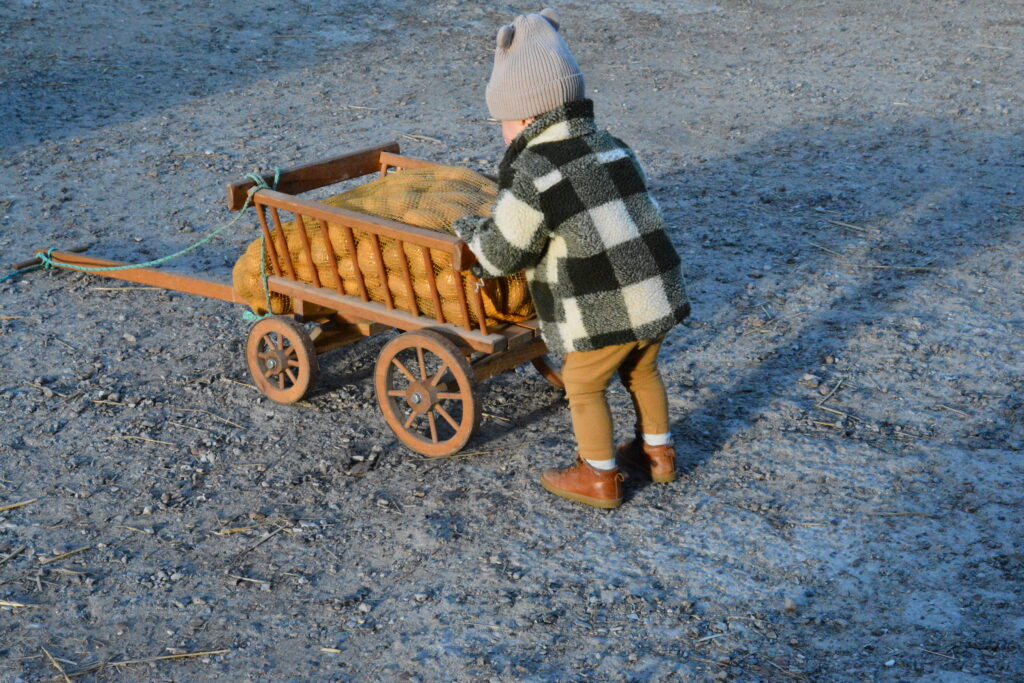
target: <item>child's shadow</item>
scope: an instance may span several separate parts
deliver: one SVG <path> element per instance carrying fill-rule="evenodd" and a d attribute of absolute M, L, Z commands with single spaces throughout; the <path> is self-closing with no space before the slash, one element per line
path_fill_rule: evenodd
<path fill-rule="evenodd" d="M 705 389 L 672 424 L 680 471 L 693 472 L 732 440 L 741 440 L 778 397 L 813 408 L 795 387 L 804 372 L 832 375 L 858 371 L 850 366 L 830 366 L 829 357 L 842 359 L 865 328 L 904 309 L 915 287 L 938 291 L 934 282 L 1002 238 L 1012 226 L 994 220 L 978 206 L 998 206 L 1012 183 L 990 171 L 992 150 L 1013 149 L 1013 138 L 990 131 L 965 129 L 950 121 L 923 118 L 910 122 L 887 122 L 853 112 L 838 119 L 856 122 L 839 131 L 824 122 L 781 131 L 731 155 L 656 178 L 652 190 L 663 204 L 669 226 L 681 226 L 673 236 L 688 276 L 695 317 L 669 335 L 695 351 L 707 371 L 688 358 L 685 348 L 671 361 L 663 350 L 661 360 L 669 394 L 684 392 L 677 379 L 691 373 Z M 798 314 L 782 322 L 745 364 L 736 347 L 749 351 L 739 319 L 761 316 L 769 327 L 776 323 L 772 314 L 791 301 Z M 902 267 L 910 264 L 927 266 L 919 271 Z M 935 327 L 948 322 L 935 318 Z"/>

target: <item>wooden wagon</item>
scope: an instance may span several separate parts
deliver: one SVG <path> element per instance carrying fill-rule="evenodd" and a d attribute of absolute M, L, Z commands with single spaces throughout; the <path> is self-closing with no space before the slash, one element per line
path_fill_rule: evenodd
<path fill-rule="evenodd" d="M 276 189 L 258 188 L 251 197 L 272 271 L 265 281 L 270 293 L 291 298 L 292 314 L 263 317 L 250 328 L 246 345 L 246 361 L 257 388 L 269 398 L 280 403 L 295 403 L 314 389 L 319 373 L 319 356 L 369 335 L 394 329 L 402 332 L 387 342 L 377 358 L 374 378 L 377 400 L 384 419 L 404 445 L 427 456 L 446 456 L 461 450 L 478 428 L 482 413 L 476 383 L 530 361 L 553 386 L 563 387 L 558 369 L 548 361 L 535 317 L 519 323 L 489 323 L 477 279 L 467 271 L 475 259 L 464 243 L 456 237 L 298 197 L 303 192 L 360 177 L 434 165 L 427 161 L 401 156 L 398 143 L 390 143 L 280 172 Z M 231 285 L 142 267 L 95 274 L 238 303 L 242 303 Z M 418 306 L 413 270 L 404 258 L 397 276 L 407 296 L 399 296 L 385 285 L 373 299 L 366 283 L 370 276 L 388 284 L 397 274 L 384 272 L 381 241 L 397 242 L 401 254 L 409 244 L 426 260 L 423 269 L 433 306 Z M 359 262 L 353 258 L 358 294 L 347 293 L 327 232 L 339 229 L 354 253 L 356 239 L 370 240 L 380 273 L 364 273 Z M 437 261 L 448 263 L 459 283 L 456 310 L 442 305 L 434 271 Z M 117 266 L 122 264 L 69 251 L 51 253 L 55 265 Z M 228 207 L 240 211 L 256 182 L 247 180 L 228 185 Z M 293 219 L 302 245 L 298 264 L 289 252 L 282 226 Z M 313 262 L 313 249 L 326 250 L 333 265 L 328 281 L 321 281 Z M 296 275 L 303 262 L 313 282 L 302 282 Z M 318 225 L 322 230 L 306 231 L 306 224 Z"/>

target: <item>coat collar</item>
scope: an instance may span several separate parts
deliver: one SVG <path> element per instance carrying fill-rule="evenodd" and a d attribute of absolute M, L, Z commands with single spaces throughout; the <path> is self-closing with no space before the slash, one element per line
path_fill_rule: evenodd
<path fill-rule="evenodd" d="M 502 170 L 510 166 L 523 150 L 529 147 L 550 142 L 557 142 L 579 137 L 596 132 L 592 99 L 581 99 L 563 105 L 540 115 L 515 138 L 507 149 L 500 165 Z"/>

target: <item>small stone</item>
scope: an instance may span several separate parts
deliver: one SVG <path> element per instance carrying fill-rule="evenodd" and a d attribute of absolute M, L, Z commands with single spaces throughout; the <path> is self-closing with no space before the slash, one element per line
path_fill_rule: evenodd
<path fill-rule="evenodd" d="M 887 667 L 892 667 L 896 664 L 896 660 L 894 659 L 889 659 L 891 660 L 888 660 L 883 664 Z"/>
<path fill-rule="evenodd" d="M 792 599 L 787 597 L 784 602 L 783 611 L 788 614 L 795 614 L 798 609 L 796 602 Z"/>
<path fill-rule="evenodd" d="M 365 603 L 360 603 L 357 608 L 360 613 L 366 614 L 373 610 L 371 606 Z"/>
<path fill-rule="evenodd" d="M 123 339 L 130 343 L 135 343 L 137 342 L 137 338 L 133 335 L 130 333 L 125 333 L 122 335 Z"/>
<path fill-rule="evenodd" d="M 424 593 L 416 593 L 412 596 L 416 602 L 424 602 L 428 599 L 428 595 Z"/>

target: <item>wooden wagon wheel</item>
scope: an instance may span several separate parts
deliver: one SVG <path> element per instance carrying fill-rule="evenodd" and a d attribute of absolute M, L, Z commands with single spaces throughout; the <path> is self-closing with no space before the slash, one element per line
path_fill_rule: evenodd
<path fill-rule="evenodd" d="M 388 342 L 381 351 L 376 364 L 375 385 L 379 406 L 387 424 L 406 447 L 429 457 L 447 456 L 457 452 L 470 440 L 480 423 L 481 407 L 476 395 L 476 382 L 473 370 L 458 347 L 442 334 L 427 329 L 404 333 Z"/>
<path fill-rule="evenodd" d="M 249 332 L 246 349 L 246 359 L 248 367 L 258 389 L 273 401 L 286 404 L 300 401 L 315 385 L 320 371 L 314 345 L 307 331 L 291 317 L 273 316 L 258 321 Z"/>
<path fill-rule="evenodd" d="M 565 387 L 560 365 L 555 362 L 549 354 L 545 354 L 535 358 L 531 361 L 536 370 L 554 387 L 564 390 Z"/>

